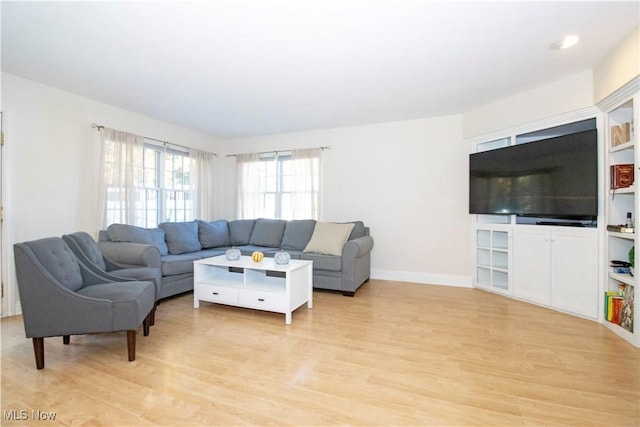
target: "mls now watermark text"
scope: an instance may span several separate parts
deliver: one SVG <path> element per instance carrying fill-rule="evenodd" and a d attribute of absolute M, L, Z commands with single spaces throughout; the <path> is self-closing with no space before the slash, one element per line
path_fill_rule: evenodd
<path fill-rule="evenodd" d="M 30 410 L 20 410 L 12 409 L 10 410 L 3 410 L 3 419 L 6 421 L 24 421 L 29 420 L 48 421 L 52 421 L 56 419 L 57 413 L 52 411 Z"/>

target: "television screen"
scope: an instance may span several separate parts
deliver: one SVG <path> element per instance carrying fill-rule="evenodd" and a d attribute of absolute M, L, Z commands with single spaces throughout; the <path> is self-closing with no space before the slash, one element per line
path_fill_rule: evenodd
<path fill-rule="evenodd" d="M 523 216 L 570 219 L 592 219 L 598 215 L 598 162 L 597 131 L 593 129 L 538 141 L 470 154 L 470 165 L 469 212 L 475 214 L 513 214 Z"/>

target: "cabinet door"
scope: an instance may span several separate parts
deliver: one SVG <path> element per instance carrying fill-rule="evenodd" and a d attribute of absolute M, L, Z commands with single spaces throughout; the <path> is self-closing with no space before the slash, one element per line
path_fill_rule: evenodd
<path fill-rule="evenodd" d="M 553 307 L 590 318 L 598 319 L 598 242 L 596 230 L 565 230 L 559 229 L 552 232 L 552 246 L 551 303 Z"/>
<path fill-rule="evenodd" d="M 512 261 L 513 265 L 513 275 L 512 284 L 514 296 L 533 302 L 550 306 L 551 296 L 550 284 L 551 272 L 550 232 L 544 228 L 522 226 L 514 228 L 512 245 L 513 251 Z"/>

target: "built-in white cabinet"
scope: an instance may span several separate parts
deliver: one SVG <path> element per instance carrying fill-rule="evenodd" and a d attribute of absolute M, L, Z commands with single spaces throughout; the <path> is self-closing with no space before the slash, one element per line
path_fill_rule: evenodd
<path fill-rule="evenodd" d="M 599 268 L 598 261 L 598 229 L 555 226 L 515 225 L 513 232 L 513 281 L 513 296 L 525 300 L 577 315 L 594 319 L 598 319 L 598 296 L 599 292 L 598 277 Z"/>
<path fill-rule="evenodd" d="M 528 124 L 492 135 L 497 139 L 471 140 L 471 152 L 485 151 L 519 143 L 519 135 L 529 135 L 590 118 L 597 119 L 599 154 L 599 197 L 597 221 L 583 222 L 584 227 L 575 227 L 556 225 L 511 215 L 474 215 L 473 284 L 479 288 L 601 322 L 612 331 L 636 347 L 640 347 L 640 310 L 637 293 L 640 286 L 640 267 L 635 249 L 640 243 L 640 232 L 634 232 L 640 225 L 640 198 L 638 194 L 640 171 L 640 154 L 638 132 L 640 121 L 640 75 L 636 77 L 617 91 L 590 109 Z M 611 260 L 633 262 L 634 271 L 630 271 L 612 265 Z M 631 213 L 635 226 L 632 230 L 613 228 L 625 224 L 627 213 Z M 618 185 L 613 185 L 612 169 L 618 165 Z"/>
<path fill-rule="evenodd" d="M 514 231 L 513 240 L 513 247 L 517 252 L 513 267 L 513 296 L 543 305 L 551 305 L 551 291 L 550 284 L 551 272 L 550 233 L 535 226 L 520 226 Z"/>

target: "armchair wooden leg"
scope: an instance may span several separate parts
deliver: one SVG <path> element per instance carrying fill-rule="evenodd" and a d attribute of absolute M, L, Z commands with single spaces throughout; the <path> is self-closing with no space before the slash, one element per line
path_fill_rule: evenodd
<path fill-rule="evenodd" d="M 63 344 L 68 345 L 70 342 L 70 335 L 63 335 Z"/>
<path fill-rule="evenodd" d="M 128 356 L 128 360 L 130 361 L 134 361 L 135 359 L 136 336 L 136 331 L 134 330 L 128 330 L 127 333 L 127 340 Z"/>
<path fill-rule="evenodd" d="M 44 338 L 39 337 L 32 338 L 37 370 L 38 369 L 44 369 Z"/>
<path fill-rule="evenodd" d="M 144 336 L 148 336 L 150 327 L 152 312 L 153 314 L 153 309 L 152 309 L 144 320 L 143 323 L 143 332 Z"/>
<path fill-rule="evenodd" d="M 158 303 L 155 303 L 152 309 L 151 313 L 150 324 L 151 326 L 155 325 L 155 316 Z"/>

